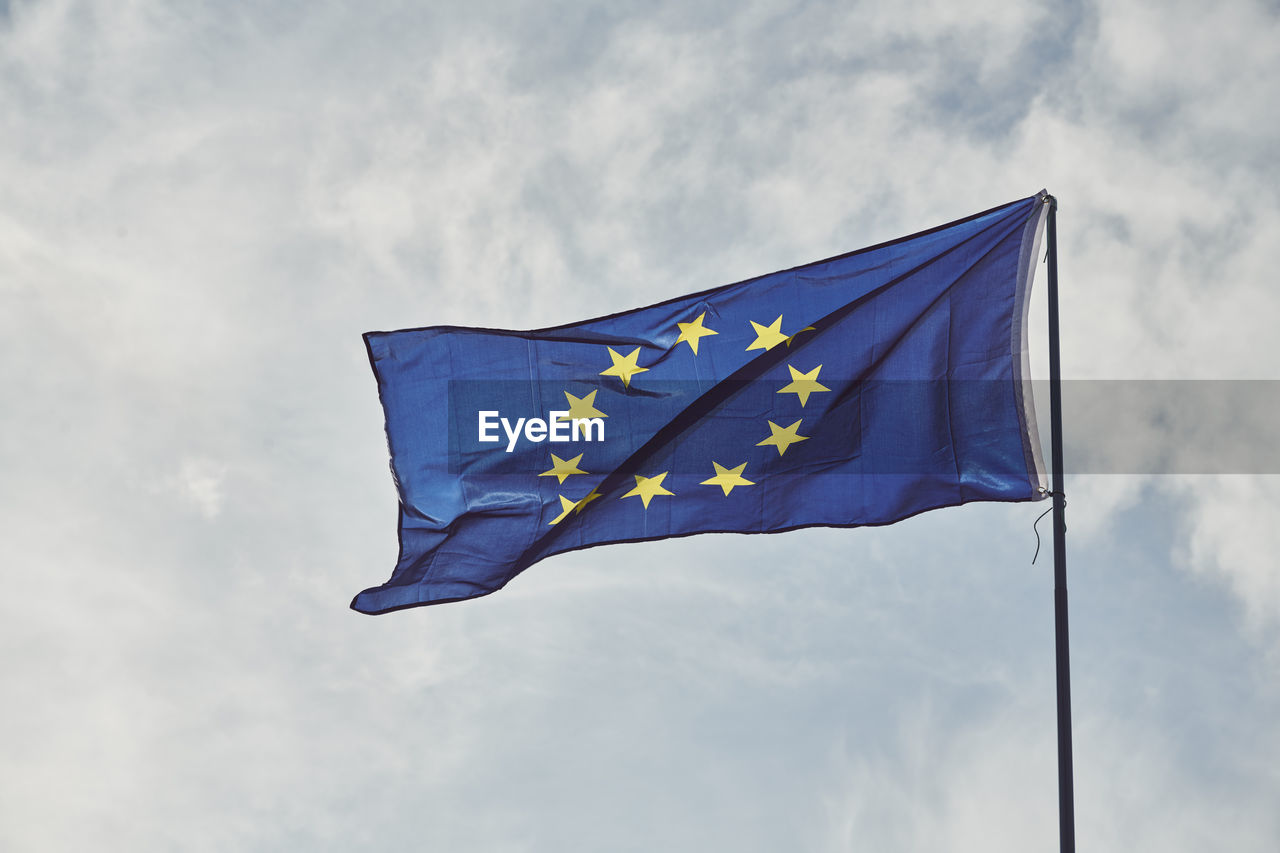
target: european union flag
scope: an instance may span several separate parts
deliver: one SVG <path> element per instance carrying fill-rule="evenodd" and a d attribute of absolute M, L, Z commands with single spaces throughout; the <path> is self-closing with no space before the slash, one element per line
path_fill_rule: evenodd
<path fill-rule="evenodd" d="M 400 507 L 400 557 L 389 582 L 356 595 L 351 607 L 366 614 L 458 600 L 493 593 L 530 565 L 553 554 L 597 545 L 715 532 L 764 533 L 805 527 L 883 525 L 935 508 L 975 501 L 1027 501 L 1043 497 L 1043 479 L 1027 369 L 1025 310 L 1046 206 L 1044 192 L 947 225 L 845 255 L 586 322 L 526 332 L 450 327 L 367 333 L 364 337 L 379 387 Z"/>

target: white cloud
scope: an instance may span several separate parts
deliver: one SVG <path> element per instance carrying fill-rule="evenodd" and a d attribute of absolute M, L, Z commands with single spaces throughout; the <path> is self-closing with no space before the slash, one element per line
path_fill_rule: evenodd
<path fill-rule="evenodd" d="M 1280 505 L 1280 477 L 1251 475 L 1178 478 L 1174 487 L 1190 504 L 1186 517 L 1191 527 L 1186 541 L 1179 544 L 1178 554 L 1192 570 L 1207 577 L 1224 581 L 1238 598 L 1251 629 L 1263 636 L 1277 637 L 1276 629 L 1280 627 L 1280 580 L 1274 571 L 1275 555 L 1280 552 L 1280 533 L 1273 521 L 1276 507 Z"/>
<path fill-rule="evenodd" d="M 833 750 L 832 781 L 824 796 L 830 816 L 830 837 L 820 849 L 943 849 L 959 851 L 1015 851 L 1052 846 L 1057 839 L 1057 748 L 1052 707 L 1052 681 L 1038 681 L 1036 694 L 1010 698 L 1008 706 L 957 730 L 949 710 L 925 699 L 898 722 L 893 738 L 874 749 L 848 743 L 847 735 Z M 1255 786 L 1268 784 L 1266 770 L 1254 765 L 1245 778 L 1223 778 L 1208 788 L 1202 770 L 1185 761 L 1186 744 L 1177 742 L 1143 715 L 1129 718 L 1080 709 L 1077 701 L 1074 727 L 1076 836 L 1078 847 L 1111 851 L 1150 849 L 1194 851 L 1221 844 L 1235 849 L 1264 850 L 1277 830 L 1277 821 Z M 1261 736 L 1272 741 L 1274 731 Z"/>
<path fill-rule="evenodd" d="M 586 552 L 548 562 L 486 600 L 369 620 L 342 610 L 351 593 L 384 577 L 395 557 L 394 491 L 360 331 L 447 322 L 527 328 L 602 314 L 888 239 L 1048 187 L 1061 198 L 1064 354 L 1069 377 L 1274 377 L 1276 235 L 1276 16 L 1264 6 L 1119 3 L 1077 9 L 1036 4 L 799 4 L 531 9 L 498 3 L 434 7 L 272 2 L 237 11 L 218 4 L 44 2 L 12 3 L 0 31 L 0 453 L 0 514 L 7 524 L 0 648 L 22 696 L 0 710 L 0 840 L 15 848 L 309 849 L 435 845 L 456 849 L 694 849 L 777 849 L 800 836 L 831 849 L 1051 845 L 1053 834 L 1047 569 L 1028 567 L 1036 507 L 964 507 L 881 530 L 693 540 Z M 1193 849 L 1217 825 L 1235 850 L 1269 850 L 1278 782 L 1255 758 L 1277 737 L 1264 643 L 1240 643 L 1276 624 L 1270 517 L 1280 500 L 1269 479 L 1153 480 L 1079 477 L 1068 484 L 1082 716 L 1077 731 L 1081 838 L 1102 849 Z M 1117 520 L 1159 524 L 1168 511 L 1179 524 L 1133 536 Z M 1136 722 L 1130 684 L 1154 691 Z M 1243 603 L 1245 620 L 1232 622 L 1224 591 Z M 1178 606 L 1151 613 L 1153 588 Z M 1202 697 L 1231 696 L 1232 714 Z"/>
<path fill-rule="evenodd" d="M 221 511 L 224 497 L 225 466 L 211 460 L 195 458 L 184 458 L 180 465 L 177 481 L 180 494 L 191 503 L 208 519 L 216 518 Z"/>

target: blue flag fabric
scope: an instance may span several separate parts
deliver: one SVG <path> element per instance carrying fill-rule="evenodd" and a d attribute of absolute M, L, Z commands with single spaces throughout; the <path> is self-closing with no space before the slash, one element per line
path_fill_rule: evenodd
<path fill-rule="evenodd" d="M 398 561 L 389 582 L 356 595 L 352 609 L 371 614 L 476 597 L 496 591 L 530 565 L 552 554 L 598 545 L 713 532 L 776 532 L 811 526 L 857 526 L 889 524 L 926 510 L 974 501 L 1023 501 L 1043 498 L 1044 478 L 1027 373 L 1026 308 L 1045 210 L 1044 192 L 947 225 L 845 255 L 586 322 L 526 332 L 450 327 L 367 333 L 364 337 L 379 387 L 400 507 Z"/>

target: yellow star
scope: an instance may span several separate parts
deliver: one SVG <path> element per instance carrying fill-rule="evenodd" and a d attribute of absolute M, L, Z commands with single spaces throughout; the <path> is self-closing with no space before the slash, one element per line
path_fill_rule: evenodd
<path fill-rule="evenodd" d="M 574 508 L 581 502 L 576 502 L 569 499 L 562 495 L 558 495 L 561 505 L 561 513 L 547 524 L 554 525 L 565 519 Z"/>
<path fill-rule="evenodd" d="M 792 381 L 776 393 L 795 393 L 799 397 L 800 403 L 803 409 L 810 394 L 816 392 L 825 392 L 831 390 L 817 381 L 818 372 L 823 368 L 821 364 L 807 373 L 802 373 L 792 366 L 788 365 Z"/>
<path fill-rule="evenodd" d="M 786 343 L 789 349 L 794 339 L 801 333 L 805 331 L 811 331 L 816 329 L 812 326 L 806 326 L 787 338 Z"/>
<path fill-rule="evenodd" d="M 785 429 L 768 420 L 771 431 L 770 437 L 757 443 L 757 446 L 773 445 L 777 447 L 780 457 L 791 444 L 808 439 L 808 437 L 798 435 L 797 431 L 803 419 L 796 421 Z"/>
<path fill-rule="evenodd" d="M 646 372 L 648 368 L 638 367 L 638 360 L 640 347 L 636 347 L 633 352 L 624 357 L 611 348 L 607 346 L 613 365 L 600 373 L 600 375 L 611 376 L 617 376 L 622 379 L 624 386 L 629 387 L 630 378 L 640 372 Z"/>
<path fill-rule="evenodd" d="M 582 398 L 578 398 L 566 391 L 563 392 L 567 399 L 569 407 L 569 419 L 587 419 L 599 417 L 603 418 L 609 416 L 594 407 L 594 400 L 598 390 L 593 390 Z"/>
<path fill-rule="evenodd" d="M 575 474 L 586 474 L 590 473 L 576 467 L 577 463 L 581 460 L 584 454 L 580 454 L 572 459 L 565 460 L 552 453 L 553 468 L 538 475 L 539 476 L 556 476 L 562 485 L 566 478 Z"/>
<path fill-rule="evenodd" d="M 699 484 L 720 486 L 727 497 L 733 488 L 738 486 L 755 485 L 753 481 L 746 480 L 741 475 L 746 466 L 745 462 L 732 469 L 726 468 L 713 461 L 712 463 L 716 472 L 715 476 Z"/>
<path fill-rule="evenodd" d="M 593 488 L 588 495 L 576 502 L 574 513 L 581 513 L 587 504 L 600 497 L 598 490 L 599 489 Z"/>
<path fill-rule="evenodd" d="M 719 333 L 702 325 L 706 313 L 705 311 L 693 321 L 688 323 L 676 323 L 681 331 L 675 343 L 677 347 L 681 341 L 687 342 L 696 356 L 698 352 L 699 341 L 701 337 Z"/>
<path fill-rule="evenodd" d="M 674 495 L 674 493 L 663 488 L 661 484 L 668 472 L 664 472 L 652 478 L 635 475 L 636 485 L 632 490 L 624 494 L 622 498 L 633 496 L 640 496 L 645 507 L 647 509 L 651 499 L 658 495 Z"/>
<path fill-rule="evenodd" d="M 750 321 L 755 331 L 757 336 L 754 342 L 746 348 L 747 351 L 758 349 L 769 350 L 788 339 L 781 331 L 782 314 L 777 319 L 767 327 L 761 325 L 753 321 Z"/>

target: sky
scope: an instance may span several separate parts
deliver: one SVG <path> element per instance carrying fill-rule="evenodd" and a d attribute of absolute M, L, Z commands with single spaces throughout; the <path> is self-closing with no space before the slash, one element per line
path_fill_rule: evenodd
<path fill-rule="evenodd" d="M 1047 189 L 1059 199 L 1063 375 L 1072 380 L 1279 380 L 1280 258 L 1280 8 L 1273 2 L 1002 2 L 410 3 L 6 0 L 0 7 L 0 529 L 4 594 L 0 599 L 0 846 L 7 850 L 1046 851 L 1057 845 L 1052 560 L 1032 561 L 1039 504 L 970 504 L 874 529 L 713 536 L 593 549 L 549 559 L 488 598 L 367 618 L 347 608 L 354 593 L 387 579 L 396 557 L 396 502 L 378 397 L 360 334 L 436 323 L 531 329 L 612 313 L 893 239 Z M 1280 831 L 1280 597 L 1280 466 L 1238 458 L 1186 475 L 1110 463 L 1066 476 L 1077 831 L 1080 850 L 1272 851 Z M 1167 440 L 1181 418 L 1249 421 L 1266 436 L 1274 418 L 1173 398 L 1160 418 L 1066 411 L 1067 446 Z M 1044 267 L 1032 303 L 1031 353 L 1044 376 Z"/>

